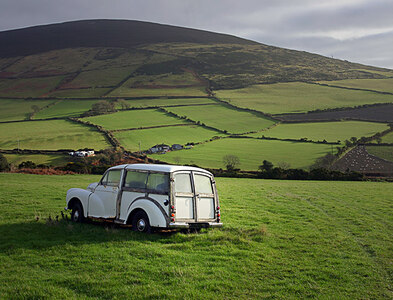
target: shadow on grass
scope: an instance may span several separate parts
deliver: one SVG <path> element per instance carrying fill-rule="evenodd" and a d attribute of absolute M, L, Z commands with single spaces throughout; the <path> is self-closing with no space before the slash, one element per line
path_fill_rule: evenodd
<path fill-rule="evenodd" d="M 96 222 L 91 222 L 79 224 L 64 220 L 59 221 L 45 222 L 42 221 L 4 224 L 0 224 L 0 253 L 6 253 L 20 248 L 29 249 L 38 249 L 59 246 L 67 244 L 74 245 L 95 244 L 111 242 L 134 241 L 158 242 L 163 243 L 176 233 L 172 231 L 166 231 L 149 234 L 134 232 L 129 228 L 125 228 L 112 224 Z"/>

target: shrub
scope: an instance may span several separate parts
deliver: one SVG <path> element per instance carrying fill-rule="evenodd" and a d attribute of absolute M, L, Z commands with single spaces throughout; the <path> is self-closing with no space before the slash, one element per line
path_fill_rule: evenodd
<path fill-rule="evenodd" d="M 9 164 L 5 156 L 3 156 L 0 152 L 0 172 L 4 171 L 8 171 L 9 169 Z"/>

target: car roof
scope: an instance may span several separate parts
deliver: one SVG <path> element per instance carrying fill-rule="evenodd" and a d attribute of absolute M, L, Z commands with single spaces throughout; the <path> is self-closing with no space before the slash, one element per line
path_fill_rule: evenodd
<path fill-rule="evenodd" d="M 122 164 L 124 165 L 120 165 L 109 168 L 112 169 L 117 169 L 138 170 L 145 170 L 150 171 L 163 172 L 170 173 L 178 171 L 194 171 L 206 173 L 212 175 L 210 172 L 201 168 L 187 166 L 169 165 L 159 164 Z"/>

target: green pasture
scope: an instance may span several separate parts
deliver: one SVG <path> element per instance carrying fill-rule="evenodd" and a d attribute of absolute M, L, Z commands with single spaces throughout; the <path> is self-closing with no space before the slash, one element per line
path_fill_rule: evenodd
<path fill-rule="evenodd" d="M 206 104 L 214 104 L 218 102 L 212 100 L 208 98 L 177 98 L 173 99 L 163 98 L 157 98 L 155 99 L 142 99 L 124 100 L 130 105 L 128 106 L 137 108 L 146 107 L 161 107 L 181 105 L 185 105 Z M 119 105 L 116 106 L 119 110 L 122 107 Z"/>
<path fill-rule="evenodd" d="M 34 100 L 12 99 L 0 99 L 0 122 L 9 121 L 21 120 L 25 120 L 28 118 L 29 114 L 33 112 L 32 106 L 36 105 L 41 108 L 54 102 L 54 100 Z"/>
<path fill-rule="evenodd" d="M 35 119 L 55 118 L 69 117 L 73 117 L 78 116 L 91 109 L 92 105 L 99 100 L 69 100 L 58 100 L 55 105 L 51 106 L 40 111 L 35 115 Z"/>
<path fill-rule="evenodd" d="M 304 123 L 281 124 L 265 131 L 248 135 L 255 137 L 260 137 L 263 135 L 267 137 L 271 137 L 283 139 L 289 138 L 290 139 L 297 139 L 306 138 L 313 141 L 321 141 L 325 140 L 329 142 L 335 142 L 348 140 L 352 137 L 367 137 L 372 136 L 378 132 L 381 132 L 389 128 L 384 124 L 371 122 L 351 121 L 342 121 L 340 122 L 326 122 Z"/>
<path fill-rule="evenodd" d="M 177 87 L 169 88 L 138 88 L 121 86 L 110 93 L 108 96 L 115 97 L 158 97 L 177 96 L 181 97 L 182 96 L 206 96 L 207 94 L 204 87 L 200 86 L 185 87 L 175 88 Z"/>
<path fill-rule="evenodd" d="M 33 55 L 26 56 L 16 62 L 6 69 L 5 71 L 18 73 L 27 71 L 27 68 L 35 74 L 39 75 L 54 74 L 54 75 L 67 73 L 76 72 L 86 65 L 88 61 L 92 60 L 98 51 L 97 49 L 87 48 L 70 48 L 66 49 L 61 49 Z"/>
<path fill-rule="evenodd" d="M 155 126 L 169 125 L 180 124 L 184 124 L 189 123 L 184 120 L 179 119 L 168 115 L 155 109 L 147 109 L 145 110 L 136 110 L 122 111 L 111 114 L 102 115 L 84 118 L 83 120 L 99 125 L 109 130 L 125 129 Z"/>
<path fill-rule="evenodd" d="M 382 137 L 382 142 L 385 143 L 389 143 L 393 144 L 393 132 L 391 132 L 387 134 Z"/>
<path fill-rule="evenodd" d="M 136 49 L 107 48 L 102 48 L 97 50 L 98 51 L 94 58 L 88 61 L 90 62 L 83 67 L 83 71 L 103 70 L 104 69 L 118 68 L 129 67 L 133 68 L 142 65 L 150 55 Z"/>
<path fill-rule="evenodd" d="M 60 166 L 64 165 L 69 161 L 68 159 L 69 157 L 65 155 L 61 154 L 3 154 L 6 158 L 8 162 L 16 166 L 17 166 L 21 163 L 27 161 L 31 161 L 38 165 L 39 164 L 43 164 L 53 166 Z"/>
<path fill-rule="evenodd" d="M 336 81 L 320 81 L 319 83 L 337 86 L 339 86 L 351 88 L 366 89 L 378 91 L 382 92 L 386 92 L 393 93 L 393 78 L 387 78 L 383 79 L 348 79 Z M 393 74 L 390 75 L 393 76 Z"/>
<path fill-rule="evenodd" d="M 274 121 L 251 113 L 229 108 L 220 104 L 205 107 L 203 106 L 175 107 L 165 108 L 169 111 L 181 116 L 185 116 L 194 121 L 198 121 L 208 126 L 222 130 L 226 130 L 231 133 L 241 133 L 260 130 L 268 127 L 274 124 Z"/>
<path fill-rule="evenodd" d="M 157 75 L 136 75 L 128 79 L 122 86 L 131 88 L 132 87 L 140 87 L 140 86 L 144 87 L 148 86 L 149 87 L 154 87 L 161 86 L 163 89 L 166 86 L 170 87 L 190 85 L 202 85 L 202 83 L 189 72 L 185 72 L 181 74 L 175 74 L 169 73 Z"/>
<path fill-rule="evenodd" d="M 104 136 L 93 128 L 64 120 L 52 120 L 48 121 L 30 121 L 14 123 L 8 123 L 0 124 L 0 149 L 17 149 L 19 140 L 19 149 L 53 150 L 64 149 L 70 149 L 91 148 L 97 150 L 104 149 L 110 147 Z"/>
<path fill-rule="evenodd" d="M 139 141 L 141 144 L 141 150 L 146 150 L 155 145 L 164 143 L 170 145 L 175 144 L 179 144 L 183 145 L 192 142 L 202 142 L 210 139 L 215 136 L 222 136 L 222 134 L 215 131 L 194 125 L 186 125 L 188 126 L 165 127 L 149 129 L 115 132 L 114 135 L 119 141 L 122 146 L 131 151 L 139 151 Z M 155 158 L 166 160 L 166 154 Z M 176 151 L 172 153 L 177 153 L 181 156 L 183 155 L 183 151 Z"/>
<path fill-rule="evenodd" d="M 377 157 L 393 162 L 393 146 L 367 146 L 366 149 L 368 153 Z"/>
<path fill-rule="evenodd" d="M 108 88 L 87 88 L 85 89 L 62 89 L 56 90 L 50 93 L 50 96 L 61 98 L 91 98 L 100 97 L 104 95 L 112 89 Z"/>
<path fill-rule="evenodd" d="M 81 72 L 75 79 L 68 83 L 62 86 L 62 88 L 73 88 L 96 87 L 110 87 L 118 85 L 121 81 L 128 77 L 136 68 L 136 66 L 132 67 L 114 68 L 108 69 L 104 69 L 88 71 Z"/>
<path fill-rule="evenodd" d="M 225 138 L 215 141 L 195 146 L 190 150 L 185 150 L 170 152 L 164 155 L 151 155 L 153 158 L 172 163 L 193 164 L 208 168 L 225 168 L 223 161 L 223 157 L 228 154 L 235 155 L 239 158 L 240 162 L 239 168 L 243 170 L 257 170 L 264 160 L 270 161 L 275 165 L 285 162 L 289 164 L 291 168 L 306 168 L 313 164 L 317 158 L 321 157 L 334 149 L 330 145 L 307 143 L 279 141 L 273 140 L 262 140 L 242 138 Z"/>
<path fill-rule="evenodd" d="M 0 79 L 0 95 L 3 97 L 40 97 L 47 96 L 48 92 L 54 89 L 60 82 L 63 78 L 63 76 L 54 76 L 52 77 L 29 78 L 21 79 Z"/>
<path fill-rule="evenodd" d="M 294 181 L 216 178 L 224 227 L 220 229 L 204 230 L 199 234 L 163 233 L 149 235 L 134 233 L 130 229 L 96 223 L 73 224 L 61 219 L 60 212 L 65 205 L 66 190 L 73 187 L 85 188 L 88 184 L 99 180 L 100 176 L 73 175 L 59 176 L 15 174 L 0 174 L 0 262 L 0 298 L 13 299 L 125 298 L 130 299 L 303 299 L 307 298 L 330 299 L 389 299 L 393 297 L 391 286 L 392 280 L 393 238 L 392 234 L 393 218 L 391 213 L 393 184 L 384 182 L 338 182 Z M 59 216 L 59 221 L 47 221 L 50 215 L 52 220 Z"/>
<path fill-rule="evenodd" d="M 288 113 L 301 113 L 318 109 L 324 109 L 342 107 L 350 107 L 367 104 L 378 103 L 389 103 L 393 102 L 393 95 L 387 95 L 364 91 L 358 91 L 336 88 L 298 82 L 284 83 L 256 85 L 246 88 L 231 90 L 219 90 L 215 92 L 218 97 L 238 107 L 249 108 L 264 112 L 273 114 Z"/>

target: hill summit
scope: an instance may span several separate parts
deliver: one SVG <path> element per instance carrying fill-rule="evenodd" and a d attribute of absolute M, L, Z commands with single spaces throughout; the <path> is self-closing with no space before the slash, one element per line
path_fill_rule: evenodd
<path fill-rule="evenodd" d="M 19 56 L 23 56 L 65 48 L 88 47 L 102 47 L 131 48 L 143 44 L 166 43 L 231 44 L 256 44 L 258 43 L 229 35 L 193 29 L 147 22 L 131 20 L 104 20 L 85 20 L 68 22 L 50 25 L 45 25 L 37 26 L 21 29 L 0 32 L 0 57 Z"/>
<path fill-rule="evenodd" d="M 171 85 L 175 87 L 195 85 L 203 85 L 207 90 L 230 89 L 265 83 L 372 78 L 385 78 L 386 69 L 376 68 L 330 58 L 310 53 L 270 46 L 233 36 L 205 31 L 140 21 L 116 20 L 83 20 L 0 32 L 0 79 L 6 80 L 2 90 L 0 81 L 0 93 L 4 96 L 65 96 L 75 96 L 86 95 L 90 97 L 111 95 L 132 96 L 128 91 L 136 86 L 147 86 L 154 82 L 155 87 L 164 87 L 168 85 L 166 78 L 171 77 Z M 111 92 L 117 88 L 124 88 L 123 84 L 128 81 L 127 92 L 118 94 Z M 49 79 L 53 76 L 63 76 L 60 81 L 56 78 Z M 26 78 L 38 78 L 35 82 Z M 173 79 L 174 74 L 179 77 Z"/>

